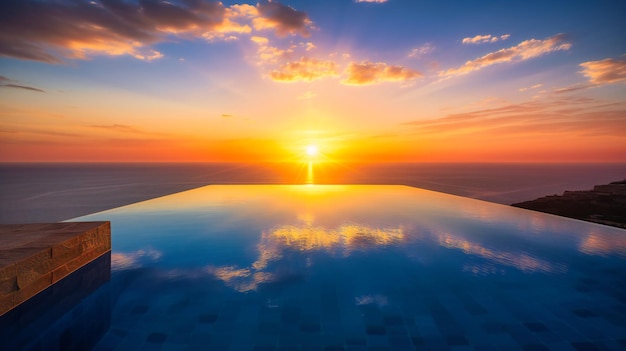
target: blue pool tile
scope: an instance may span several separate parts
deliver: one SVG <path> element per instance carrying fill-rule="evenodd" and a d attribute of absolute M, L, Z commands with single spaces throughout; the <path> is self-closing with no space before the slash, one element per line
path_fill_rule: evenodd
<path fill-rule="evenodd" d="M 549 330 L 543 323 L 537 322 L 525 322 L 524 324 L 528 330 L 533 331 L 531 332 L 539 333 L 548 332 Z"/>
<path fill-rule="evenodd" d="M 144 314 L 149 310 L 149 306 L 147 305 L 137 305 L 133 307 L 131 311 L 131 314 Z"/>
<path fill-rule="evenodd" d="M 218 317 L 216 314 L 205 314 L 198 316 L 198 323 L 203 324 L 212 324 L 216 322 Z"/>
<path fill-rule="evenodd" d="M 602 351 L 606 349 L 602 343 L 584 342 L 574 342 L 570 344 L 575 348 L 576 351 Z"/>
<path fill-rule="evenodd" d="M 280 345 L 277 347 L 277 351 L 299 351 L 300 349 L 301 348 L 297 345 Z"/>
<path fill-rule="evenodd" d="M 537 335 L 541 342 L 545 344 L 552 344 L 557 343 L 563 341 L 563 338 L 559 335 L 553 332 L 546 332 L 544 333 L 538 333 Z"/>
<path fill-rule="evenodd" d="M 524 351 L 550 351 L 550 348 L 543 344 L 527 344 L 522 346 Z"/>
<path fill-rule="evenodd" d="M 572 311 L 574 314 L 578 316 L 578 317 L 585 318 L 597 317 L 598 315 L 594 312 L 588 309 L 580 308 L 581 309 L 576 309 Z"/>
<path fill-rule="evenodd" d="M 504 324 L 496 322 L 485 322 L 482 326 L 484 330 L 486 333 L 491 334 L 506 333 L 506 328 Z"/>
<path fill-rule="evenodd" d="M 410 349 L 413 344 L 411 339 L 407 336 L 390 336 L 389 339 L 389 345 L 395 350 L 406 349 Z"/>
<path fill-rule="evenodd" d="M 366 334 L 371 335 L 383 335 L 387 334 L 387 330 L 386 330 L 385 326 L 381 325 L 367 325 L 366 328 Z"/>
<path fill-rule="evenodd" d="M 320 333 L 321 331 L 321 325 L 318 323 L 303 323 L 300 325 L 300 329 L 302 332 L 311 333 Z"/>
<path fill-rule="evenodd" d="M 389 339 L 384 335 L 368 335 L 367 338 L 367 343 L 368 347 L 389 347 Z"/>
<path fill-rule="evenodd" d="M 165 333 L 157 332 L 152 332 L 154 333 L 150 333 L 146 338 L 146 341 L 150 343 L 163 343 L 168 337 L 169 336 Z"/>
<path fill-rule="evenodd" d="M 465 336 L 461 335 L 449 335 L 445 337 L 447 344 L 451 346 L 468 346 L 469 342 Z"/>

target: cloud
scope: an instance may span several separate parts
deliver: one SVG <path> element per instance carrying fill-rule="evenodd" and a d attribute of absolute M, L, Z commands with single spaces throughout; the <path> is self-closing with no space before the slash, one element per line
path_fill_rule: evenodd
<path fill-rule="evenodd" d="M 510 104 L 495 108 L 483 109 L 447 115 L 441 118 L 412 121 L 404 124 L 414 128 L 415 133 L 422 135 L 466 134 L 473 135 L 479 135 L 486 138 L 510 138 L 517 135 L 542 134 L 552 138 L 559 134 L 614 136 L 622 137 L 626 126 L 626 120 L 622 117 L 626 111 L 626 103 L 608 104 L 602 101 L 586 98 L 565 97 L 561 98 L 530 101 L 518 104 Z"/>
<path fill-rule="evenodd" d="M 356 3 L 385 3 L 389 0 L 355 0 Z"/>
<path fill-rule="evenodd" d="M 496 42 L 500 40 L 505 40 L 509 38 L 511 34 L 506 34 L 499 36 L 493 36 L 489 34 L 486 35 L 477 35 L 473 37 L 467 37 L 462 40 L 463 45 L 464 44 L 470 44 L 491 43 Z"/>
<path fill-rule="evenodd" d="M 427 43 L 419 47 L 413 49 L 409 52 L 408 57 L 411 58 L 419 58 L 425 55 L 434 51 L 435 47 L 430 43 Z"/>
<path fill-rule="evenodd" d="M 588 78 L 590 83 L 597 85 L 610 84 L 615 83 L 626 82 L 626 60 L 624 57 L 617 59 L 608 58 L 598 61 L 590 61 L 579 64 L 583 68 L 582 73 Z"/>
<path fill-rule="evenodd" d="M 270 78 L 276 81 L 284 82 L 309 81 L 320 79 L 325 77 L 336 76 L 338 75 L 338 65 L 333 61 L 327 61 L 304 57 L 297 61 L 289 62 L 281 66 L 276 70 L 270 72 Z"/>
<path fill-rule="evenodd" d="M 535 84 L 535 85 L 528 87 L 520 88 L 519 91 L 522 92 L 530 90 L 533 90 L 539 88 L 543 86 L 543 84 Z"/>
<path fill-rule="evenodd" d="M 19 85 L 15 84 L 6 84 L 4 85 L 0 85 L 0 87 L 4 87 L 21 89 L 26 90 L 38 92 L 45 93 L 45 91 L 40 89 L 28 86 Z"/>
<path fill-rule="evenodd" d="M 258 59 L 260 64 L 273 64 L 279 62 L 279 61 L 288 59 L 292 56 L 294 52 L 293 48 L 282 49 L 275 47 L 269 45 L 269 38 L 257 36 L 253 36 L 249 39 L 253 42 L 258 45 L 257 51 Z"/>
<path fill-rule="evenodd" d="M 381 62 L 375 63 L 367 61 L 364 61 L 360 63 L 351 62 L 345 72 L 348 77 L 342 81 L 343 84 L 350 85 L 366 85 L 384 82 L 397 82 L 410 81 L 418 78 L 422 76 L 421 73 L 406 67 L 395 65 L 389 65 Z"/>
<path fill-rule="evenodd" d="M 162 252 L 151 248 L 147 248 L 127 253 L 115 253 L 111 254 L 111 269 L 114 271 L 134 269 L 141 267 L 144 263 L 157 261 L 163 256 Z"/>
<path fill-rule="evenodd" d="M 91 125 L 88 127 L 99 129 L 110 130 L 114 131 L 127 133 L 144 134 L 144 132 L 132 126 L 117 124 L 113 124 L 111 125 Z"/>
<path fill-rule="evenodd" d="M 457 68 L 453 68 L 439 74 L 442 76 L 453 76 L 466 74 L 496 64 L 510 62 L 515 62 L 524 61 L 529 59 L 538 57 L 547 53 L 563 50 L 570 50 L 571 44 L 566 42 L 566 36 L 562 33 L 543 40 L 532 39 L 521 42 L 520 44 L 493 52 L 476 59 L 468 61 L 463 65 Z"/>
<path fill-rule="evenodd" d="M 148 61 L 163 57 L 162 53 L 150 47 L 173 37 L 185 39 L 203 38 L 209 40 L 235 40 L 239 34 L 252 32 L 252 25 L 257 29 L 272 29 L 279 35 L 295 34 L 308 35 L 308 29 L 312 23 L 306 14 L 275 2 L 258 4 L 257 7 L 245 4 L 226 7 L 221 3 L 204 0 L 188 0 L 177 2 L 142 0 L 131 2 L 121 0 L 73 1 L 0 1 L 0 56 L 51 63 L 61 63 L 65 58 L 76 59 L 87 59 L 95 55 L 118 56 L 126 55 Z"/>
<path fill-rule="evenodd" d="M 283 36 L 299 34 L 307 38 L 310 34 L 308 30 L 313 23 L 305 12 L 298 11 L 291 7 L 275 2 L 262 2 L 257 5 L 257 9 L 260 16 L 253 20 L 253 24 L 256 30 L 270 29 L 274 29 L 279 36 Z"/>
<path fill-rule="evenodd" d="M 8 78 L 4 76 L 0 76 L 0 87 L 13 88 L 26 90 L 44 93 L 47 91 L 44 91 L 44 90 L 24 85 L 11 83 L 12 82 L 18 82 L 16 81 Z M 8 84 L 3 84 L 3 83 L 7 83 Z"/>

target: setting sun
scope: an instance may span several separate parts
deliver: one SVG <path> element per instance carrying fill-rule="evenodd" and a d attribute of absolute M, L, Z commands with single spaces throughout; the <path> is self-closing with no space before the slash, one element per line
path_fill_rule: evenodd
<path fill-rule="evenodd" d="M 308 145 L 306 148 L 306 154 L 310 157 L 314 157 L 318 155 L 319 151 L 318 152 L 318 147 L 315 145 Z"/>

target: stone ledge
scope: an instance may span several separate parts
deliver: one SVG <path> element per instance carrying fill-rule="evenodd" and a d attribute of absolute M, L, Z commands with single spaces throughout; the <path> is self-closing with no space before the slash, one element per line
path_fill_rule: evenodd
<path fill-rule="evenodd" d="M 0 225 L 0 315 L 2 315 L 81 267 L 111 250 L 110 222 L 62 222 L 64 223 L 32 224 Z"/>

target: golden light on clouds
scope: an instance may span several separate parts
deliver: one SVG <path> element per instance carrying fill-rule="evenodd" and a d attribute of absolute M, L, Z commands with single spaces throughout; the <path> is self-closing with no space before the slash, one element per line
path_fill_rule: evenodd
<path fill-rule="evenodd" d="M 595 84 L 605 84 L 626 82 L 626 58 L 623 56 L 617 59 L 608 58 L 603 60 L 585 62 L 580 64 L 583 69 L 582 73 L 589 78 L 590 83 Z"/>
<path fill-rule="evenodd" d="M 572 44 L 566 41 L 566 36 L 562 33 L 543 40 L 532 39 L 523 41 L 517 45 L 489 53 L 476 59 L 468 61 L 458 68 L 452 68 L 440 73 L 443 76 L 453 76 L 466 74 L 493 65 L 507 62 L 522 61 L 538 57 L 551 52 L 565 50 L 569 50 Z"/>
<path fill-rule="evenodd" d="M 320 60 L 312 58 L 302 57 L 301 60 L 289 62 L 281 66 L 276 70 L 269 73 L 272 80 L 282 82 L 311 81 L 327 77 L 338 76 L 338 66 L 335 62 L 331 61 Z"/>
<path fill-rule="evenodd" d="M 389 65 L 383 62 L 374 62 L 364 61 L 359 63 L 351 62 L 346 70 L 347 77 L 342 81 L 343 84 L 350 85 L 367 85 L 382 82 L 402 82 L 414 80 L 422 76 L 423 75 L 419 72 L 409 68 L 397 65 Z"/>

